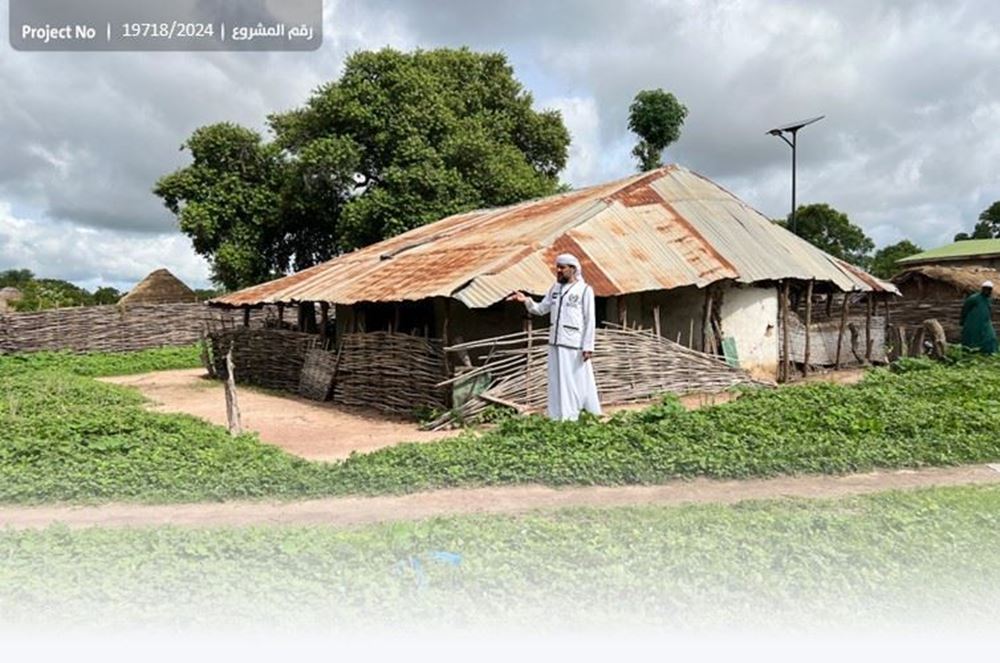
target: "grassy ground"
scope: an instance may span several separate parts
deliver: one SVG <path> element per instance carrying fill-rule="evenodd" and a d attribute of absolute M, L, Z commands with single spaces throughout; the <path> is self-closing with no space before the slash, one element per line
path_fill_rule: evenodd
<path fill-rule="evenodd" d="M 688 413 L 673 400 L 640 412 L 619 413 L 606 422 L 555 423 L 536 417 L 510 419 L 491 431 L 428 444 L 403 444 L 334 464 L 313 463 L 292 457 L 248 435 L 233 439 L 222 429 L 191 417 L 145 412 L 140 396 L 127 389 L 98 382 L 87 376 L 192 363 L 197 353 L 190 348 L 174 354 L 79 358 L 62 355 L 0 358 L 0 502 L 86 501 L 94 500 L 178 501 L 405 492 L 438 487 L 538 483 L 554 485 L 656 483 L 679 477 L 743 477 L 801 473 L 842 473 L 862 470 L 980 462 L 1000 460 L 1000 359 L 969 359 L 951 367 L 923 361 L 905 363 L 902 371 L 877 370 L 856 386 L 818 384 L 752 392 L 736 401 Z"/>
<path fill-rule="evenodd" d="M 47 370 L 93 377 L 135 374 L 155 371 L 196 367 L 200 365 L 200 347 L 196 344 L 192 346 L 159 348 L 129 353 L 95 353 L 45 352 L 10 354 L 0 354 L 0 377 L 28 374 Z"/>
<path fill-rule="evenodd" d="M 339 530 L 327 528 L 72 530 L 57 527 L 31 532 L 0 531 L 0 626 L 42 622 L 51 627 L 68 623 L 86 626 L 228 624 L 336 628 L 407 624 L 549 627 L 590 624 L 606 632 L 616 624 L 638 624 L 669 629 L 772 626 L 782 628 L 840 624 L 878 628 L 883 624 L 992 625 L 1000 596 L 1000 487 L 939 489 L 820 502 L 793 501 L 746 503 L 740 505 L 559 511 L 528 516 L 457 518 Z"/>

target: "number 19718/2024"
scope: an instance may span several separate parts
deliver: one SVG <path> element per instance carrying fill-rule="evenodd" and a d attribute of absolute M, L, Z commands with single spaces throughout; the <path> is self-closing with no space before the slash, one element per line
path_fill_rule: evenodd
<path fill-rule="evenodd" d="M 122 23 L 122 38 L 158 38 L 165 39 L 215 37 L 215 27 L 213 23 L 187 23 L 175 21 L 169 23 Z"/>

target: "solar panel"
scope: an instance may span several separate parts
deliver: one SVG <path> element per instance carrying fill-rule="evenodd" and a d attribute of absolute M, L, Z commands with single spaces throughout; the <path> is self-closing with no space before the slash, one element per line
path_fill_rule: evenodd
<path fill-rule="evenodd" d="M 783 132 L 790 131 L 796 131 L 803 127 L 816 122 L 824 118 L 826 116 L 822 115 L 811 118 L 790 123 L 777 127 L 768 131 L 767 134 L 777 135 Z"/>

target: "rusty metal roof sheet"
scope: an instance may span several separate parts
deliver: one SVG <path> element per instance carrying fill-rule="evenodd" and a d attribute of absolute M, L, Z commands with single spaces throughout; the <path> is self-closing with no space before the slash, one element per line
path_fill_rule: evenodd
<path fill-rule="evenodd" d="M 345 305 L 363 301 L 412 301 L 436 296 L 453 297 L 471 308 L 488 307 L 518 288 L 541 295 L 553 282 L 552 262 L 557 254 L 571 251 L 581 260 L 585 278 L 600 297 L 693 285 L 702 287 L 725 278 L 746 283 L 793 278 L 828 282 L 841 290 L 897 292 L 894 286 L 832 257 L 774 223 L 735 196 L 700 175 L 675 165 L 605 184 L 503 208 L 475 211 L 452 216 L 291 275 L 218 298 L 211 303 L 234 306 L 297 301 L 323 301 Z"/>

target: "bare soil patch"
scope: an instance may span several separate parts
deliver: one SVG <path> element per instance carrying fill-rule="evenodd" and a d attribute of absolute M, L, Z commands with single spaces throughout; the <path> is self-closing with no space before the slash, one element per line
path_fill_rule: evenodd
<path fill-rule="evenodd" d="M 274 394 L 250 388 L 237 388 L 244 429 L 257 432 L 263 442 L 276 445 L 289 452 L 308 459 L 328 461 L 346 458 L 352 451 L 367 452 L 402 442 L 428 442 L 456 435 L 458 431 L 429 432 L 420 430 L 415 422 L 387 416 L 377 412 L 313 401 L 290 394 Z M 207 378 L 202 369 L 183 369 L 101 379 L 107 382 L 135 388 L 152 401 L 150 409 L 157 412 L 186 413 L 223 426 L 227 424 L 224 391 L 221 382 Z"/>

